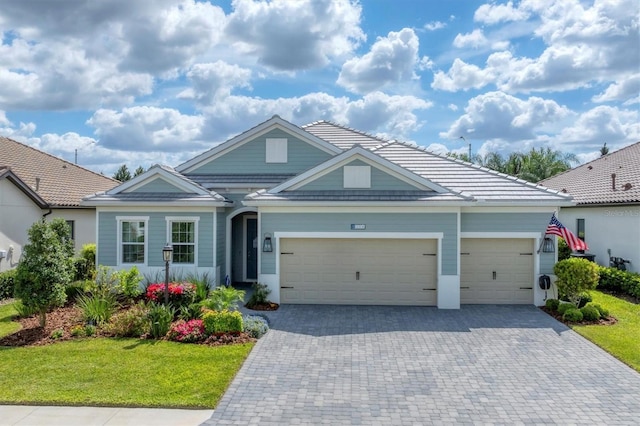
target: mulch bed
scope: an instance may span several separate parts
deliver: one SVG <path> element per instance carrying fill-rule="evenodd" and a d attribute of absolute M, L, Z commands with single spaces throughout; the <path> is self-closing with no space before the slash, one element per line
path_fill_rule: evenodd
<path fill-rule="evenodd" d="M 617 319 L 611 316 L 606 319 L 600 319 L 596 321 L 588 321 L 572 322 L 564 321 L 561 314 L 559 312 L 550 310 L 545 305 L 539 308 L 549 315 L 553 317 L 558 321 L 563 323 L 567 325 L 612 325 L 617 323 Z"/>
<path fill-rule="evenodd" d="M 278 309 L 279 308 L 279 304 L 271 302 L 261 304 L 245 305 L 245 307 L 252 310 L 261 311 L 274 311 Z"/>

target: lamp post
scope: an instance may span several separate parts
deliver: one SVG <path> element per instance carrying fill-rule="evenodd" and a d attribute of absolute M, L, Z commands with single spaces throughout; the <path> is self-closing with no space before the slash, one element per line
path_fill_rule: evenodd
<path fill-rule="evenodd" d="M 164 298 L 165 306 L 168 306 L 169 292 L 169 264 L 172 259 L 173 250 L 173 246 L 168 243 L 162 248 L 163 259 L 165 263 L 165 279 Z"/>

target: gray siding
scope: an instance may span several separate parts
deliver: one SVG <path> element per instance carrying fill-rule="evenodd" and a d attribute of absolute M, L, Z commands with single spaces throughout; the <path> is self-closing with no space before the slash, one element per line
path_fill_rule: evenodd
<path fill-rule="evenodd" d="M 444 232 L 444 237 L 442 243 L 442 275 L 457 275 L 457 217 L 455 213 L 434 213 L 428 214 L 406 213 L 391 214 L 379 213 L 338 213 L 332 214 L 310 213 L 293 213 L 289 214 L 273 213 L 262 213 L 261 233 L 292 232 L 353 232 L 355 238 L 360 231 L 351 231 L 351 224 L 366 224 L 366 232 Z M 261 262 L 261 272 L 265 274 L 275 274 L 275 261 L 279 248 L 274 246 L 274 251 L 270 253 L 262 253 Z"/>
<path fill-rule="evenodd" d="M 156 178 L 150 182 L 138 188 L 133 191 L 126 191 L 132 193 L 182 193 L 186 192 L 179 188 L 160 178 Z"/>
<path fill-rule="evenodd" d="M 200 217 L 198 225 L 198 267 L 212 267 L 214 258 L 213 235 L 213 212 L 189 213 L 167 211 L 159 213 L 121 212 L 100 212 L 98 218 L 98 237 L 99 245 L 98 264 L 114 267 L 117 263 L 117 216 L 149 216 L 147 233 L 148 243 L 147 261 L 149 266 L 153 267 L 164 266 L 162 255 L 162 249 L 167 241 L 167 233 L 166 216 L 195 216 Z"/>
<path fill-rule="evenodd" d="M 328 159 L 331 155 L 281 130 L 273 130 L 244 144 L 189 173 L 228 173 L 232 174 L 247 173 L 299 173 L 312 167 Z M 266 138 L 287 138 L 288 163 L 266 163 Z"/>
<path fill-rule="evenodd" d="M 416 190 L 416 187 L 390 175 L 382 170 L 371 165 L 371 190 Z M 342 167 L 307 184 L 300 188 L 302 190 L 344 190 L 343 179 L 344 173 L 344 168 Z M 369 164 L 359 160 L 355 160 L 347 164 L 349 166 L 368 166 Z"/>
<path fill-rule="evenodd" d="M 461 232 L 537 232 L 541 235 L 545 231 L 551 217 L 551 213 L 461 213 Z M 555 261 L 555 253 L 540 253 L 540 273 L 552 274 Z"/>
<path fill-rule="evenodd" d="M 217 229 L 217 234 L 216 249 L 217 255 L 216 260 L 217 264 L 220 268 L 220 276 L 221 282 L 215 284 L 219 285 L 224 283 L 225 274 L 229 274 L 226 270 L 226 252 L 225 248 L 226 234 L 226 213 L 221 209 L 216 213 Z"/>

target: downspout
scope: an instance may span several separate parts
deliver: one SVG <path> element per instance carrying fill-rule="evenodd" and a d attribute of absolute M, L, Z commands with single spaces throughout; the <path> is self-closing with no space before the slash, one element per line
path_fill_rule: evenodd
<path fill-rule="evenodd" d="M 42 220 L 45 221 L 46 217 L 47 216 L 51 214 L 52 213 L 52 209 L 50 208 L 48 209 L 50 210 L 42 215 Z"/>

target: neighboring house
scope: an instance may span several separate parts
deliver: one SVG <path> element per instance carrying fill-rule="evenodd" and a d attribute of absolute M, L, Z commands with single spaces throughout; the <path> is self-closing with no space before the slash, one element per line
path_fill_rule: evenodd
<path fill-rule="evenodd" d="M 22 253 L 22 247 L 28 240 L 28 230 L 35 221 L 47 218 L 61 217 L 68 221 L 72 229 L 72 235 L 77 251 L 86 243 L 95 242 L 96 230 L 95 211 L 94 207 L 80 206 L 82 197 L 95 191 L 112 189 L 119 182 L 13 140 L 0 136 L 0 272 L 16 266 Z"/>
<path fill-rule="evenodd" d="M 276 116 L 176 167 L 154 166 L 143 174 L 111 190 L 84 198 L 83 205 L 96 207 L 98 224 L 98 263 L 118 268 L 137 266 L 144 272 L 164 278 L 162 248 L 168 241 L 174 248 L 172 271 L 177 274 L 207 272 L 221 283 L 228 275 L 233 282 L 262 282 L 271 288 L 270 300 L 281 303 L 436 305 L 441 308 L 458 308 L 461 303 L 498 303 L 543 304 L 544 293 L 537 285 L 539 274 L 551 273 L 556 257 L 554 253 L 536 253 L 552 213 L 560 207 L 573 205 L 569 196 L 470 164 L 433 154 L 414 144 L 384 140 L 325 121 L 298 127 Z"/>
<path fill-rule="evenodd" d="M 612 256 L 626 259 L 631 261 L 627 268 L 636 272 L 640 271 L 640 142 L 631 145 L 541 182 L 545 186 L 572 195 L 577 205 L 562 208 L 559 213 L 559 218 L 563 224 L 586 242 L 589 247 L 589 253 L 594 254 L 596 262 L 602 265 L 609 265 L 609 249 Z"/>

